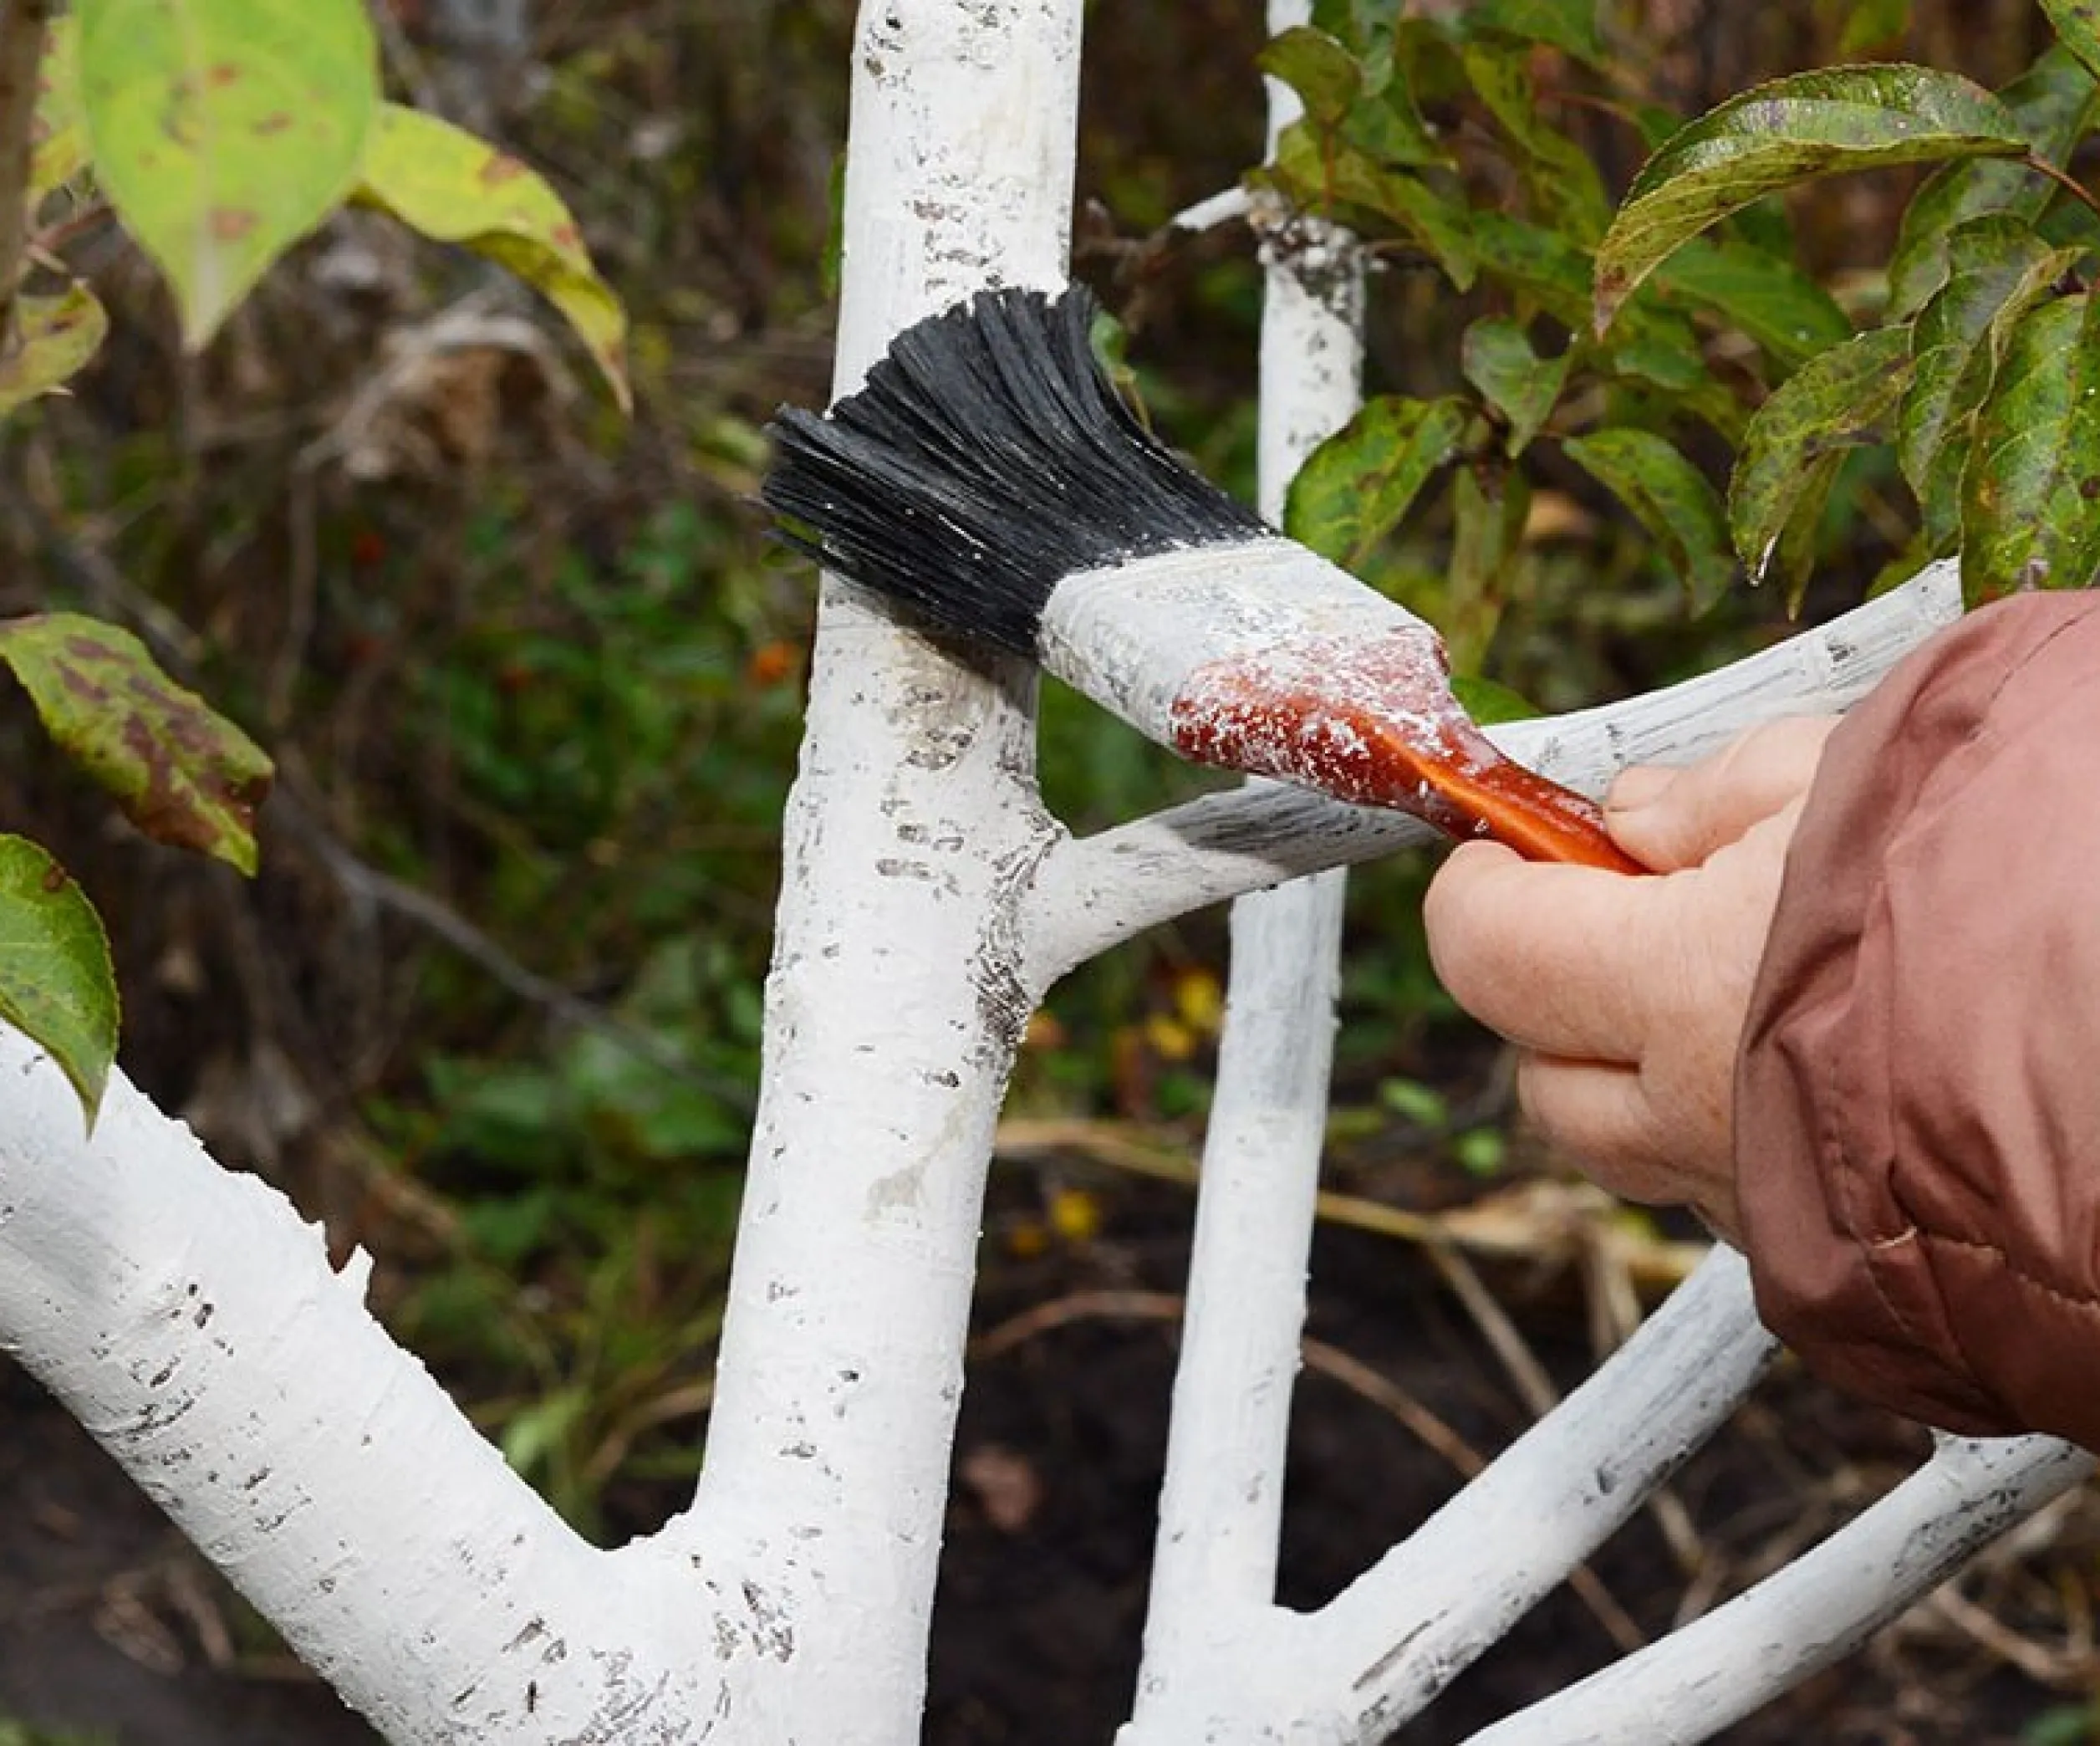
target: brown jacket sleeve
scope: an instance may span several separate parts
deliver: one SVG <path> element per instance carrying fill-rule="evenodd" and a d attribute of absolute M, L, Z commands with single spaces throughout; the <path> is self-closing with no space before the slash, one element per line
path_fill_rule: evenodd
<path fill-rule="evenodd" d="M 1739 1193 L 1761 1314 L 1825 1378 L 1925 1422 L 1972 1435 L 2046 1430 L 2100 1449 L 2100 595 L 2026 595 L 1981 611 L 1935 638 L 1897 670 L 1832 735 L 1794 842 L 1738 1061 L 1736 1146 Z"/>

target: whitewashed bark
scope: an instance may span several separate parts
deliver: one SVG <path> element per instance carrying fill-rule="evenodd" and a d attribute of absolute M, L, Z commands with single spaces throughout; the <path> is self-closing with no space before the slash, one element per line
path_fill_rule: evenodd
<path fill-rule="evenodd" d="M 1267 1610 L 1274 1600 L 1289 1418 L 1306 1305 L 1307 1272 L 1329 1095 L 1347 870 L 1336 869 L 1241 898 L 1232 908 L 1231 967 L 1214 1098 L 1206 1131 L 1142 1660 L 1129 1738 L 1175 1738 L 1201 1706 L 1221 1646 L 1231 1643 L 1251 1610 Z M 1348 421 L 1360 403 L 1363 270 L 1352 237 L 1326 230 L 1295 248 L 1272 242 L 1267 248 L 1257 439 L 1261 510 L 1281 526 L 1288 482 L 1318 444 Z M 1293 92 L 1268 79 L 1269 146 L 1302 111 Z M 1271 0 L 1267 23 L 1272 34 L 1310 19 L 1308 0 Z"/>
<path fill-rule="evenodd" d="M 1473 1746 L 1683 1746 L 1710 1738 L 1800 1682 L 1862 1646 L 1869 1636 L 1957 1570 L 1975 1552 L 2092 1475 L 2093 1458 L 2055 1440 L 2035 1437 L 1993 1441 L 1944 1438 L 1931 1462 L 1838 1534 L 1812 1549 L 1765 1581 L 1689 1626 L 1471 1738 Z"/>
<path fill-rule="evenodd" d="M 1750 1314 L 1746 1273 L 1738 1256 L 1720 1249 L 1600 1370 L 1420 1528 L 1325 1607 L 1309 1614 L 1241 1609 L 1212 1636 L 1204 1679 L 1165 1726 L 1125 1728 L 1118 1746 L 1370 1746 L 1415 1713 L 1644 1502 L 1649 1492 L 1727 1417 L 1768 1360 L 1773 1345 Z"/>
<path fill-rule="evenodd" d="M 72 1090 L 55 1067 L 13 1029 L 0 1025 L 0 1346 L 37 1376 L 282 1631 L 295 1651 L 396 1742 L 696 1740 L 731 1668 L 759 1649 L 744 1595 L 645 1559 L 595 1552 L 568 1531 L 364 1308 L 362 1260 L 339 1274 L 329 1266 L 320 1233 L 263 1182 L 219 1170 L 186 1131 L 115 1075 L 91 1141 Z M 606 1732 L 628 1717 L 635 1733 Z"/>
<path fill-rule="evenodd" d="M 1032 676 L 1012 663 L 972 666 L 896 627 L 849 590 L 828 582 L 823 595 L 802 766 L 788 809 L 782 896 L 767 998 L 767 1066 L 737 1243 L 706 1465 L 690 1533 L 727 1547 L 792 1626 L 793 1665 L 777 1687 L 767 1740 L 893 1746 L 915 1738 L 985 1177 L 997 1108 L 1029 1003 L 1012 978 L 1002 923 L 1010 893 L 1057 835 L 1032 788 Z M 855 51 L 838 386 L 849 389 L 899 328 L 986 284 L 1064 283 L 1076 112 L 1081 0 L 878 0 L 864 7 Z"/>

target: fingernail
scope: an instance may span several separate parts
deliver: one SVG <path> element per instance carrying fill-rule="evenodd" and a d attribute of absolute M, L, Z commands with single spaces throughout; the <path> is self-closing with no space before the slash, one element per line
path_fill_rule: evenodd
<path fill-rule="evenodd" d="M 1655 804 L 1673 784 L 1679 773 L 1676 768 L 1657 765 L 1632 766 L 1620 772 L 1611 785 L 1603 803 L 1606 811 L 1617 814 L 1633 812 Z"/>

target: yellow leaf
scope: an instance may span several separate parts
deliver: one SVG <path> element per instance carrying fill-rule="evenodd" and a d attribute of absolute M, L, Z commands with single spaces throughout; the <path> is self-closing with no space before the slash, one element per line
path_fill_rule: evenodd
<path fill-rule="evenodd" d="M 1082 1244 L 1090 1242 L 1098 1234 L 1102 1222 L 1101 1208 L 1096 1197 L 1080 1188 L 1059 1189 L 1050 1200 L 1049 1216 L 1052 1227 L 1067 1243 Z"/>
<path fill-rule="evenodd" d="M 22 295 L 16 302 L 17 338 L 14 348 L 0 358 L 0 417 L 24 403 L 61 387 L 93 358 L 107 331 L 107 316 L 101 305 L 85 285 L 77 283 L 57 296 Z"/>
<path fill-rule="evenodd" d="M 175 288 L 188 346 L 201 349 L 276 258 L 330 216 L 350 189 L 379 102 L 378 50 L 363 0 L 76 0 L 79 108 L 99 186 Z"/>
<path fill-rule="evenodd" d="M 538 289 L 566 318 L 600 369 L 624 411 L 632 404 L 626 360 L 627 317 L 619 298 L 596 272 L 574 220 L 558 195 L 535 171 L 482 140 L 445 121 L 399 105 L 386 105 L 370 139 L 354 201 L 386 211 L 427 237 L 468 248 L 504 267 Z"/>
<path fill-rule="evenodd" d="M 1184 971 L 1176 980 L 1175 993 L 1176 1008 L 1183 1023 L 1200 1036 L 1216 1036 L 1222 1024 L 1225 995 L 1218 978 L 1211 970 L 1200 968 Z"/>
<path fill-rule="evenodd" d="M 1144 1039 L 1157 1054 L 1166 1060 L 1177 1062 L 1188 1060 L 1195 1052 L 1199 1040 L 1198 1034 L 1180 1019 L 1163 1014 L 1155 1014 L 1146 1020 L 1144 1028 Z"/>

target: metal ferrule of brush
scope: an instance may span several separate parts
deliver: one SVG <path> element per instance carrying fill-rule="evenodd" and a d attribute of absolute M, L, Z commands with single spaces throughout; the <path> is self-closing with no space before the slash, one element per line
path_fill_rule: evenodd
<path fill-rule="evenodd" d="M 1296 668 L 1306 652 L 1392 646 L 1398 637 L 1420 651 L 1424 679 L 1441 677 L 1437 635 L 1423 620 L 1295 542 L 1277 536 L 1156 553 L 1063 578 L 1043 607 L 1037 639 L 1042 666 L 1155 740 L 1173 745 L 1185 726 L 1190 687 L 1200 674 L 1231 670 L 1257 679 L 1264 662 L 1287 661 Z"/>

